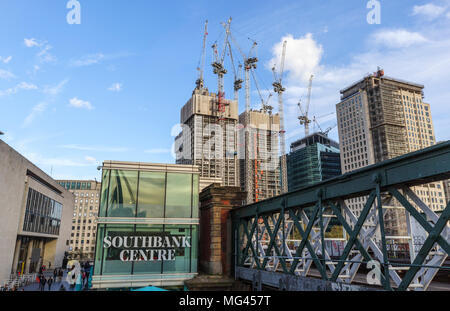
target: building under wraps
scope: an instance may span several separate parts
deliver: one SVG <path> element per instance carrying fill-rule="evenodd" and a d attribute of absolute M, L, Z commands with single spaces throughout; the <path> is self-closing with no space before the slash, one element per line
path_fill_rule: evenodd
<path fill-rule="evenodd" d="M 218 96 L 214 93 L 209 93 L 207 88 L 195 89 L 191 98 L 182 108 L 180 122 L 183 128 L 181 133 L 175 138 L 176 164 L 182 164 L 197 165 L 200 169 L 200 190 L 212 183 L 219 183 L 223 186 L 239 186 L 237 139 L 238 106 L 237 101 L 230 100 L 226 100 L 225 111 L 221 113 L 218 110 Z"/>
<path fill-rule="evenodd" d="M 250 110 L 252 111 L 242 113 L 239 117 L 239 122 L 247 129 L 248 149 L 243 152 L 245 156 L 240 158 L 240 180 L 241 188 L 247 192 L 247 204 L 255 202 L 281 194 L 280 173 L 279 142 L 280 119 L 278 114 L 271 114 L 262 110 Z M 244 132 L 240 130 L 239 137 L 239 142 L 245 142 Z"/>

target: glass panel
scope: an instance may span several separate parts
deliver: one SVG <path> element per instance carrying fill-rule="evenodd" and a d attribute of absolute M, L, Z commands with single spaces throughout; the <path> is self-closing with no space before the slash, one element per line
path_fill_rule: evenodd
<path fill-rule="evenodd" d="M 100 217 L 104 217 L 106 216 L 107 204 L 108 202 L 107 197 L 109 185 L 110 170 L 103 170 L 102 175 L 102 182 L 101 187 L 102 187 L 101 191 L 100 206 L 99 215 Z"/>
<path fill-rule="evenodd" d="M 184 273 L 182 272 L 190 273 L 190 252 L 191 250 L 189 246 L 184 248 L 177 248 L 175 251 L 175 261 L 163 261 L 163 273 Z M 182 225 L 166 225 L 165 232 L 166 232 L 173 236 L 184 236 L 191 245 L 191 237 L 190 226 Z"/>
<path fill-rule="evenodd" d="M 193 190 L 192 194 L 193 198 L 192 210 L 192 218 L 198 218 L 199 216 L 199 175 L 195 174 L 194 176 L 193 174 Z"/>
<path fill-rule="evenodd" d="M 165 173 L 155 172 L 141 172 L 140 175 L 139 186 L 138 209 L 137 217 L 146 218 L 164 218 L 164 209 L 165 187 Z"/>
<path fill-rule="evenodd" d="M 135 217 L 136 205 L 137 181 L 138 175 L 138 171 L 132 171 L 112 170 L 111 172 L 109 192 L 108 206 L 107 217 Z"/>
<path fill-rule="evenodd" d="M 157 256 L 154 256 L 155 261 L 148 261 L 134 262 L 133 274 L 161 274 L 162 261 L 157 261 Z M 155 234 L 160 235 L 163 230 L 162 225 L 137 225 L 136 230 L 137 231 L 136 236 L 143 236 Z"/>
<path fill-rule="evenodd" d="M 124 274 L 131 274 L 132 266 L 132 261 L 124 262 L 120 260 L 120 252 L 124 249 L 123 246 L 118 248 L 110 247 L 105 249 L 102 244 L 100 247 L 103 249 L 103 275 Z M 112 239 L 116 236 L 124 236 L 128 234 L 133 234 L 134 230 L 134 226 L 126 225 L 107 225 L 105 235 L 110 236 Z M 102 239 L 99 240 L 103 242 Z"/>
<path fill-rule="evenodd" d="M 166 208 L 165 218 L 191 218 L 191 198 L 192 178 L 192 174 L 167 173 Z"/>
<path fill-rule="evenodd" d="M 96 250 L 94 268 L 94 275 L 100 275 L 101 271 L 102 255 L 103 247 L 102 243 L 103 244 L 105 225 L 103 224 L 99 224 L 101 225 L 98 225 L 97 235 L 96 244 Z"/>

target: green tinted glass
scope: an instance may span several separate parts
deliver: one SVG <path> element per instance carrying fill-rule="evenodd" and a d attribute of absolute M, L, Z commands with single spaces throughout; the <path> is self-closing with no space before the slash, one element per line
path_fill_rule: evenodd
<path fill-rule="evenodd" d="M 192 174 L 167 173 L 167 178 L 166 205 L 166 209 L 165 218 L 191 218 L 191 211 L 192 179 Z"/>
<path fill-rule="evenodd" d="M 138 172 L 135 171 L 111 170 L 110 183 L 108 198 L 108 204 L 107 217 L 135 217 Z"/>
<path fill-rule="evenodd" d="M 165 183 L 165 173 L 159 172 L 141 172 L 140 175 L 139 185 L 138 206 L 137 217 L 144 218 L 163 218 L 164 216 Z"/>

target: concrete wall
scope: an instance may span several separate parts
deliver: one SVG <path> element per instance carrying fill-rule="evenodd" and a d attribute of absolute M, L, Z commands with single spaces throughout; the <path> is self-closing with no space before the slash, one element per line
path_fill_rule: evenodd
<path fill-rule="evenodd" d="M 66 241 L 70 239 L 71 223 L 73 208 L 73 195 L 57 184 L 54 180 L 8 145 L 0 139 L 0 216 L 0 259 L 0 282 L 2 283 L 9 278 L 12 269 L 13 261 L 16 245 L 17 235 L 23 235 L 33 237 L 47 238 L 47 242 L 51 239 L 57 239 L 56 242 L 45 243 L 49 245 L 43 247 L 49 252 L 44 254 L 44 258 L 49 260 L 52 259 L 52 266 L 57 266 L 62 264 L 64 253 L 68 248 Z M 22 231 L 28 191 L 29 186 L 34 189 L 62 204 L 63 206 L 61 225 L 59 236 L 26 232 Z M 27 170 L 31 171 L 60 192 L 59 194 L 47 186 L 27 175 Z M 43 263 L 48 265 L 48 261 Z"/>

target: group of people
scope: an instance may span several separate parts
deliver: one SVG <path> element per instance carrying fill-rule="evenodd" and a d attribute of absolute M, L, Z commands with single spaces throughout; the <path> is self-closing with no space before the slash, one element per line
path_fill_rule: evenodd
<path fill-rule="evenodd" d="M 39 290 L 41 291 L 45 291 L 45 285 L 49 286 L 48 287 L 48 290 L 51 291 L 52 285 L 55 283 L 60 283 L 61 285 L 60 291 L 61 290 L 65 290 L 64 286 L 65 285 L 61 284 L 64 273 L 62 269 L 58 268 L 53 270 L 53 277 L 51 276 L 47 277 L 46 278 L 42 271 L 46 271 L 40 269 L 40 272 L 37 278 L 37 280 L 39 284 Z"/>

